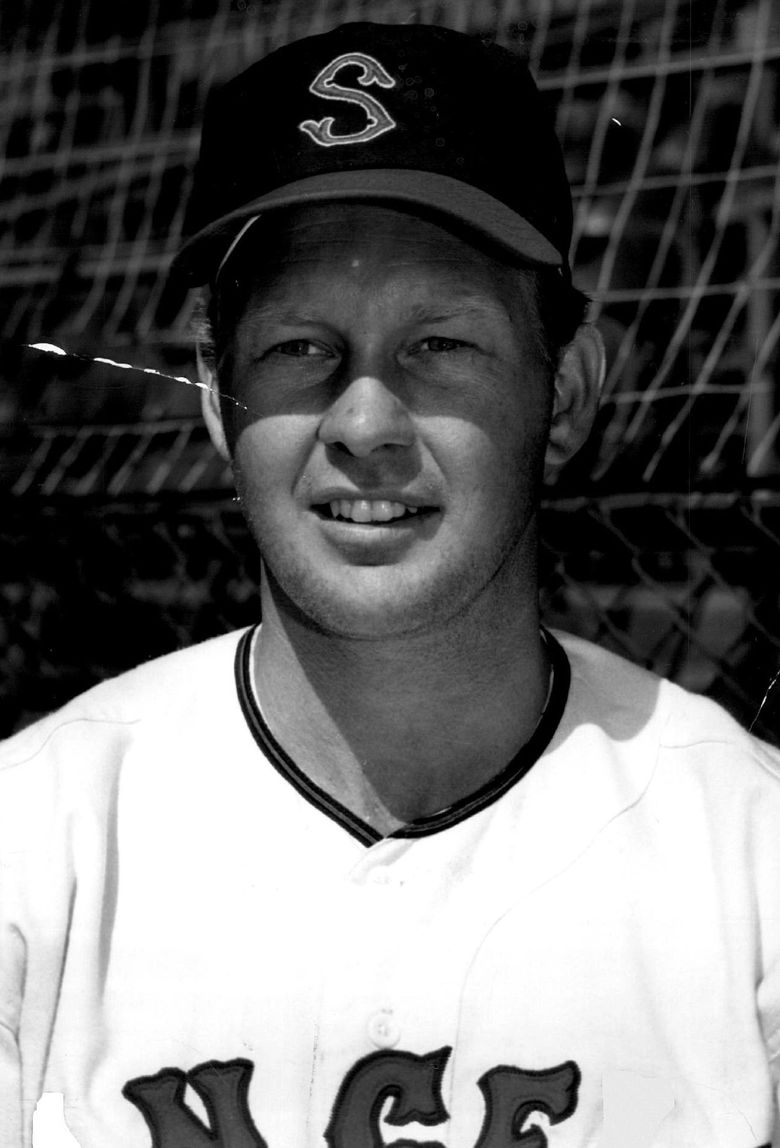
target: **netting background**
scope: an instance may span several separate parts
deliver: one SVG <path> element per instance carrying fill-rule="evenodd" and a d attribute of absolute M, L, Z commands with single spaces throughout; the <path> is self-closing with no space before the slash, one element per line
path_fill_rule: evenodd
<path fill-rule="evenodd" d="M 548 621 L 588 636 L 721 701 L 759 733 L 780 742 L 780 586 L 780 403 L 778 399 L 780 162 L 780 7 L 772 0 L 313 0 L 138 0 L 132 7 L 91 1 L 4 0 L 0 12 L 0 415 L 0 734 L 52 707 L 86 686 L 139 661 L 256 618 L 258 562 L 232 497 L 229 476 L 208 447 L 194 386 L 93 360 L 94 356 L 193 378 L 189 330 L 192 302 L 167 282 L 167 265 L 178 245 L 207 89 L 291 38 L 353 19 L 440 23 L 498 40 L 528 57 L 555 112 L 575 196 L 574 278 L 589 294 L 610 355 L 601 414 L 591 442 L 545 499 L 545 608 Z M 263 124 L 247 122 L 247 147 L 262 147 Z M 26 348 L 40 340 L 65 347 L 68 358 Z"/>

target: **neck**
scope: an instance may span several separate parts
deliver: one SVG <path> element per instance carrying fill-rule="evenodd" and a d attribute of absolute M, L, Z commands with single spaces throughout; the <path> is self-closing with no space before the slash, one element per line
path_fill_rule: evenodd
<path fill-rule="evenodd" d="M 500 616 L 458 618 L 430 633 L 374 640 L 356 640 L 322 633 L 287 611 L 282 611 L 269 593 L 264 594 L 263 623 L 255 657 L 255 680 L 264 715 L 277 740 L 313 781 L 382 833 L 418 817 L 436 812 L 481 787 L 511 759 L 533 732 L 547 697 L 549 663 L 541 635 L 535 594 Z"/>

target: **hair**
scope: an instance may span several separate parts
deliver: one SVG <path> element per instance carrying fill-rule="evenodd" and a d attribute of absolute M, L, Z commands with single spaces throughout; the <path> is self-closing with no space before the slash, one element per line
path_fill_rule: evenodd
<path fill-rule="evenodd" d="M 557 369 L 562 353 L 573 339 L 579 326 L 585 321 L 590 303 L 589 297 L 578 289 L 556 268 L 537 268 L 527 269 L 531 279 L 536 307 L 537 333 L 543 357 L 553 376 Z"/>

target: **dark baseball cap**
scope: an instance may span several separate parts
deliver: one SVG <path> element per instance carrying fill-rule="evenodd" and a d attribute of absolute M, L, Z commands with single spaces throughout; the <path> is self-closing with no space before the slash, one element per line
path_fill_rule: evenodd
<path fill-rule="evenodd" d="M 524 60 L 500 46 L 446 28 L 422 25 L 384 25 L 360 22 L 297 41 L 275 51 L 211 94 L 205 109 L 201 148 L 185 222 L 186 240 L 172 267 L 193 286 L 211 280 L 249 221 L 274 210 L 298 204 L 348 200 L 407 206 L 458 224 L 517 260 L 567 269 L 572 227 L 571 196 L 560 147 L 549 114 Z"/>

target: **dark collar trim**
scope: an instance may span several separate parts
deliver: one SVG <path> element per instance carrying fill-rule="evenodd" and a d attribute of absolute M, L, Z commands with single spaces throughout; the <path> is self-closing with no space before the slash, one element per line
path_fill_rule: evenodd
<path fill-rule="evenodd" d="M 324 790 L 313 783 L 279 744 L 267 725 L 257 705 L 251 683 L 253 641 L 257 627 L 244 632 L 240 640 L 235 657 L 235 678 L 240 705 L 252 735 L 266 757 L 282 776 L 307 800 L 339 824 L 363 844 L 370 846 L 382 839 L 382 835 L 364 822 Z"/>
<path fill-rule="evenodd" d="M 551 661 L 552 683 L 549 700 L 533 734 L 504 768 L 473 793 L 448 807 L 431 815 L 413 820 L 395 831 L 389 836 L 401 838 L 417 837 L 449 827 L 471 816 L 496 801 L 519 781 L 530 770 L 549 744 L 557 729 L 565 708 L 570 688 L 571 674 L 567 655 L 560 644 L 548 631 L 542 630 Z"/>
<path fill-rule="evenodd" d="M 443 810 L 410 822 L 388 835 L 392 838 L 417 838 L 440 831 L 468 818 L 499 799 L 529 771 L 550 743 L 558 727 L 568 699 L 571 677 L 569 662 L 565 651 L 549 631 L 542 630 L 552 664 L 552 687 L 547 705 L 536 728 L 530 738 L 506 766 L 478 790 Z M 251 661 L 255 628 L 242 634 L 236 653 L 235 673 L 238 698 L 250 731 L 263 753 L 282 776 L 307 800 L 340 825 L 363 844 L 370 846 L 383 839 L 382 835 L 309 779 L 274 738 L 256 703 L 251 683 Z"/>

